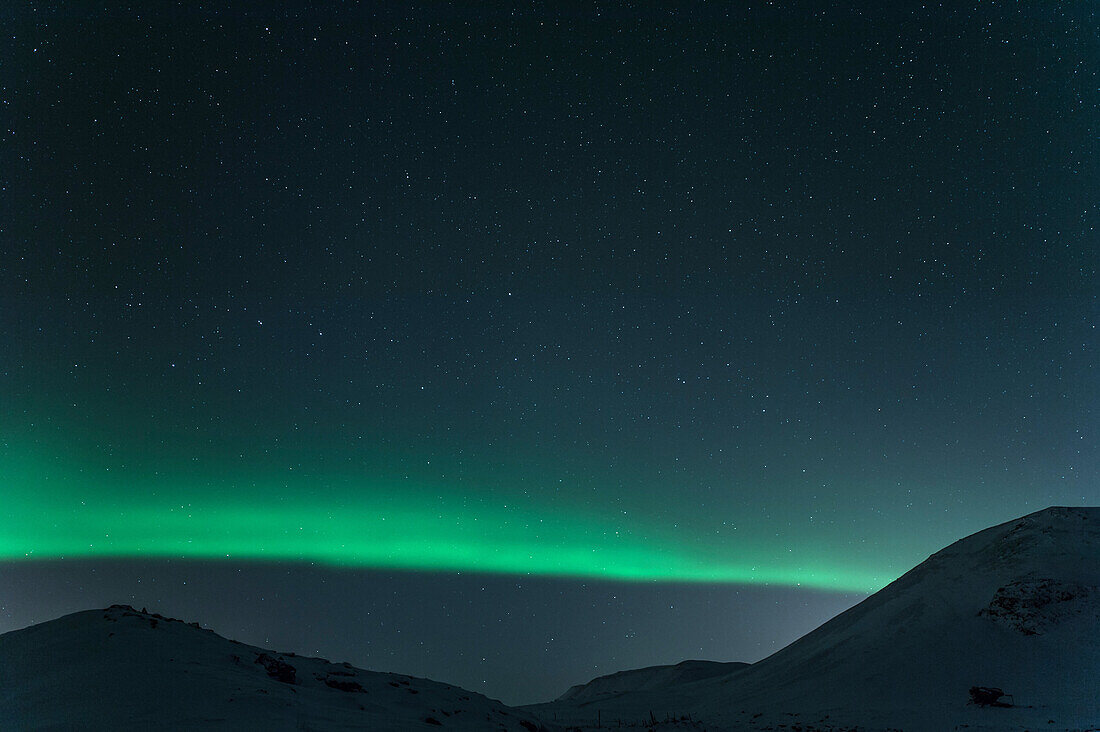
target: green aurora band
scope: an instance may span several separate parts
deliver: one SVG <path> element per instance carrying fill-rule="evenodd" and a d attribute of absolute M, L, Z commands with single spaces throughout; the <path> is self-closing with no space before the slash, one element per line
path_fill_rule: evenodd
<path fill-rule="evenodd" d="M 58 471 L 56 465 L 13 462 L 10 454 L 3 459 L 0 561 L 54 560 L 64 558 L 163 558 L 205 560 L 310 562 L 339 567 L 516 574 L 638 582 L 642 581 L 762 584 L 869 593 L 885 584 L 881 576 L 862 569 L 838 570 L 835 562 L 809 562 L 789 554 L 777 558 L 763 552 L 743 553 L 739 561 L 729 561 L 730 546 L 703 548 L 655 525 L 584 514 L 577 510 L 494 497 L 462 498 L 443 490 L 345 479 L 271 483 L 155 477 L 88 478 L 79 471 Z"/>

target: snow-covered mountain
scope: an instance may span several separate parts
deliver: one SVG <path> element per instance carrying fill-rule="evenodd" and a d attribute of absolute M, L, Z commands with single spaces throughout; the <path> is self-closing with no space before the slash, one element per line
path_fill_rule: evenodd
<path fill-rule="evenodd" d="M 573 686 L 555 701 L 578 703 L 587 703 L 633 691 L 661 690 L 673 685 L 683 684 L 724 675 L 748 666 L 750 664 L 735 662 L 726 663 L 698 660 L 688 660 L 674 665 L 661 665 L 618 672 L 596 678 L 586 683 Z"/>
<path fill-rule="evenodd" d="M 568 723 L 622 720 L 626 721 L 688 717 L 713 729 L 839 729 L 966 730 L 1100 729 L 1100 508 L 1050 508 L 969 536 L 942 550 L 873 596 L 764 660 L 721 676 L 589 698 L 567 694 L 552 703 L 527 707 L 531 712 Z M 971 687 L 995 687 L 1005 692 L 1004 707 L 972 703 Z"/>
<path fill-rule="evenodd" d="M 266 650 L 232 641 L 194 625 L 118 605 L 106 609 L 80 612 L 0 636 L 0 730 L 196 730 L 501 730 L 533 732 L 541 728 L 536 718 L 464 689 L 420 678 L 361 670 L 349 665 Z"/>
<path fill-rule="evenodd" d="M 644 722 L 644 728 L 714 730 L 904 730 L 910 732 L 957 730 L 1100 730 L 1100 508 L 1050 508 L 970 536 L 939 552 L 873 596 L 766 659 L 751 665 L 693 661 L 612 674 L 572 688 L 554 702 L 515 709 L 451 685 L 394 674 L 364 671 L 345 664 L 273 652 L 227 640 L 202 627 L 121 606 L 78 613 L 0 636 L 0 730 L 86 729 L 381 730 L 451 729 L 536 731 L 542 726 L 586 729 Z"/>

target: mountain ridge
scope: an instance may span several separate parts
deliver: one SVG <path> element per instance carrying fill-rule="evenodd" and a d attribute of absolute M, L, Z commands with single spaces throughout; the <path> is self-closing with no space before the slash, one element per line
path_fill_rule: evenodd
<path fill-rule="evenodd" d="M 553 701 L 591 702 L 610 695 L 659 687 L 672 683 L 688 683 L 714 677 L 747 667 L 751 664 L 740 662 L 723 662 L 700 660 L 686 660 L 676 664 L 658 665 L 636 669 L 629 669 L 597 677 L 585 683 L 575 685 Z"/>

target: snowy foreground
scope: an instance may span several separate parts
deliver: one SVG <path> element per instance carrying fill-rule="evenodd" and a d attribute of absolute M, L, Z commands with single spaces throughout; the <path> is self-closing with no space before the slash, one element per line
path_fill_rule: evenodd
<path fill-rule="evenodd" d="M 881 591 L 768 658 L 752 665 L 695 661 L 611 674 L 571 688 L 554 702 L 515 709 L 463 689 L 423 679 L 370 671 L 240 644 L 190 624 L 121 606 L 82 612 L 0 636 L 0 730 L 78 729 L 371 730 L 547 730 L 608 728 L 676 730 L 904 730 L 910 732 L 957 730 L 1100 730 L 1100 508 L 1051 508 L 975 534 L 942 550 Z M 972 687 L 997 687 L 1005 696 L 972 695 Z"/>

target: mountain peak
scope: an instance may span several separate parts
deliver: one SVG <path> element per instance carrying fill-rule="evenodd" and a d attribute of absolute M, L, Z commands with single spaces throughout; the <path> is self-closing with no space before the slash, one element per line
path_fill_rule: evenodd
<path fill-rule="evenodd" d="M 1084 507 L 1052 506 L 984 530 L 958 541 L 933 555 L 927 564 L 935 566 L 947 564 L 969 571 L 991 571 L 998 567 L 1011 567 L 1017 575 L 1036 571 L 1042 572 L 1052 562 L 1060 562 L 1072 554 L 1084 558 L 1100 554 L 1100 507 Z M 1083 570 L 1096 569 L 1096 564 L 1085 561 L 1081 566 Z M 926 565 L 922 564 L 912 571 L 916 572 Z"/>

